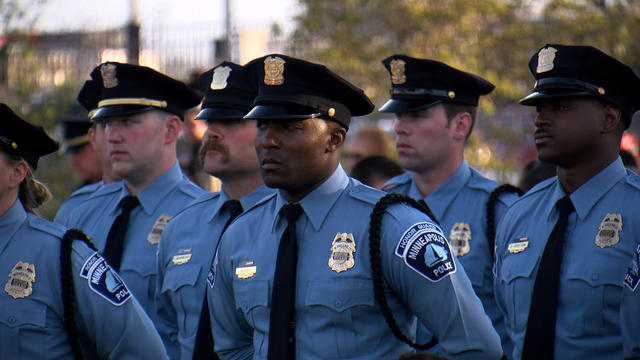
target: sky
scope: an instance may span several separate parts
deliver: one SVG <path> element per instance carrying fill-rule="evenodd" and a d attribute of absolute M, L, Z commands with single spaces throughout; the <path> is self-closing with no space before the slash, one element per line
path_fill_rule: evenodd
<path fill-rule="evenodd" d="M 142 26 L 148 26 L 164 24 L 195 23 L 201 24 L 210 23 L 224 25 L 224 0 L 81 0 L 46 0 L 45 4 L 40 6 L 38 19 L 35 25 L 36 30 L 45 31 L 99 30 L 121 26 L 127 22 L 130 12 L 130 1 L 136 3 L 138 18 Z M 286 32 L 291 31 L 293 27 L 293 16 L 299 12 L 299 6 L 296 0 L 230 0 L 235 28 L 268 27 L 275 22 L 281 25 Z"/>

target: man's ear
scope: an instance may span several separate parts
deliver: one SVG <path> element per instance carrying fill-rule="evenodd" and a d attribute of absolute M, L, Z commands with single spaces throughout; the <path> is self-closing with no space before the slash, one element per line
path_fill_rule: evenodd
<path fill-rule="evenodd" d="M 603 106 L 603 112 L 602 133 L 609 133 L 613 131 L 617 131 L 620 129 L 624 130 L 624 124 L 622 118 L 621 110 L 615 106 L 608 104 Z"/>
<path fill-rule="evenodd" d="M 473 123 L 473 120 L 471 116 L 468 112 L 460 112 L 454 116 L 454 117 L 451 121 L 451 125 L 454 129 L 454 139 L 464 141 L 471 130 L 471 127 Z"/>
<path fill-rule="evenodd" d="M 175 115 L 169 115 L 165 120 L 165 126 L 166 130 L 165 139 L 165 144 L 169 144 L 174 143 L 178 139 L 182 125 L 182 123 L 179 117 Z"/>
<path fill-rule="evenodd" d="M 328 140 L 326 152 L 335 152 L 339 150 L 342 146 L 346 138 L 346 130 L 342 126 L 335 124 L 330 131 L 329 142 Z"/>

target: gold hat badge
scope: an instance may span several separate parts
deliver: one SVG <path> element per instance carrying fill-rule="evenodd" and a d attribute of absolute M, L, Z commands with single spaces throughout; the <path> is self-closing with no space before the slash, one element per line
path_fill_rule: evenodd
<path fill-rule="evenodd" d="M 118 85 L 118 81 L 116 71 L 116 65 L 108 63 L 109 64 L 103 64 L 100 68 L 104 88 L 113 88 Z"/>
<path fill-rule="evenodd" d="M 552 70 L 554 67 L 554 63 L 555 55 L 558 50 L 552 47 L 548 47 L 540 50 L 538 54 L 538 63 L 536 71 L 538 73 L 546 72 Z"/>
<path fill-rule="evenodd" d="M 18 261 L 9 274 L 9 279 L 5 286 L 5 291 L 15 299 L 27 297 L 32 294 L 33 290 L 32 284 L 35 282 L 35 268 L 33 264 L 25 263 L 27 262 Z"/>
<path fill-rule="evenodd" d="M 406 82 L 405 69 L 405 61 L 399 59 L 395 59 L 390 62 L 391 80 L 393 84 L 402 84 Z"/>
<path fill-rule="evenodd" d="M 272 57 L 265 58 L 264 63 L 264 70 L 265 74 L 264 79 L 264 83 L 268 85 L 280 85 L 284 83 L 284 75 L 283 77 L 285 60 L 279 57 Z"/>
<path fill-rule="evenodd" d="M 210 85 L 211 90 L 220 90 L 226 88 L 227 84 L 227 80 L 232 70 L 229 66 L 222 66 L 215 69 L 214 70 L 212 78 L 212 81 Z"/>

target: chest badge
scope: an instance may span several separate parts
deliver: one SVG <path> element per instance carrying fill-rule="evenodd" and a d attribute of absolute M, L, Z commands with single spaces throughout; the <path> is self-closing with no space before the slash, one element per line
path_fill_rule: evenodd
<path fill-rule="evenodd" d="M 520 238 L 516 241 L 508 244 L 508 252 L 514 254 L 522 252 L 528 247 L 529 242 L 527 237 L 522 237 L 524 238 Z"/>
<path fill-rule="evenodd" d="M 5 286 L 5 291 L 15 299 L 27 297 L 32 294 L 33 290 L 32 284 L 35 282 L 35 269 L 34 265 L 20 261 L 14 266 L 9 275 L 9 279 Z"/>
<path fill-rule="evenodd" d="M 191 250 L 192 249 L 188 248 L 186 249 L 182 249 L 180 250 L 178 255 L 174 255 L 172 259 L 172 263 L 175 265 L 181 265 L 185 264 L 190 261 L 190 260 L 192 256 Z"/>
<path fill-rule="evenodd" d="M 253 277 L 256 273 L 257 271 L 257 267 L 255 266 L 254 261 L 247 261 L 240 264 L 240 266 L 235 269 L 235 273 L 238 278 L 241 279 L 245 279 Z"/>
<path fill-rule="evenodd" d="M 449 237 L 449 241 L 453 251 L 456 257 L 461 257 L 470 252 L 470 248 L 471 232 L 470 227 L 468 223 L 455 223 L 452 228 Z"/>
<path fill-rule="evenodd" d="M 598 247 L 603 248 L 615 245 L 619 242 L 619 233 L 622 229 L 622 221 L 621 214 L 607 213 L 603 219 L 599 227 L 597 234 L 595 238 L 595 243 Z"/>
<path fill-rule="evenodd" d="M 160 241 L 161 235 L 165 227 L 172 217 L 167 215 L 161 215 L 155 222 L 152 227 L 152 228 L 147 237 L 148 242 L 153 245 L 157 245 Z"/>
<path fill-rule="evenodd" d="M 352 268 L 355 264 L 353 255 L 356 251 L 356 247 L 353 234 L 349 233 L 337 233 L 333 240 L 331 248 L 331 254 L 327 265 L 334 271 L 338 273 Z"/>

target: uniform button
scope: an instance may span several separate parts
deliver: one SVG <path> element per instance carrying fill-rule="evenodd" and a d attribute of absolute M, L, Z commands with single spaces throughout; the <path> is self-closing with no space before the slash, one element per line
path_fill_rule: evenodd
<path fill-rule="evenodd" d="M 335 302 L 335 306 L 338 308 L 341 308 L 342 306 L 342 302 L 340 300 L 336 300 Z"/>
<path fill-rule="evenodd" d="M 599 280 L 599 274 L 597 273 L 592 273 L 591 279 L 593 280 L 591 281 L 595 281 Z"/>
<path fill-rule="evenodd" d="M 8 321 L 10 324 L 14 324 L 16 321 L 16 320 L 15 316 L 11 315 L 8 317 Z"/>

